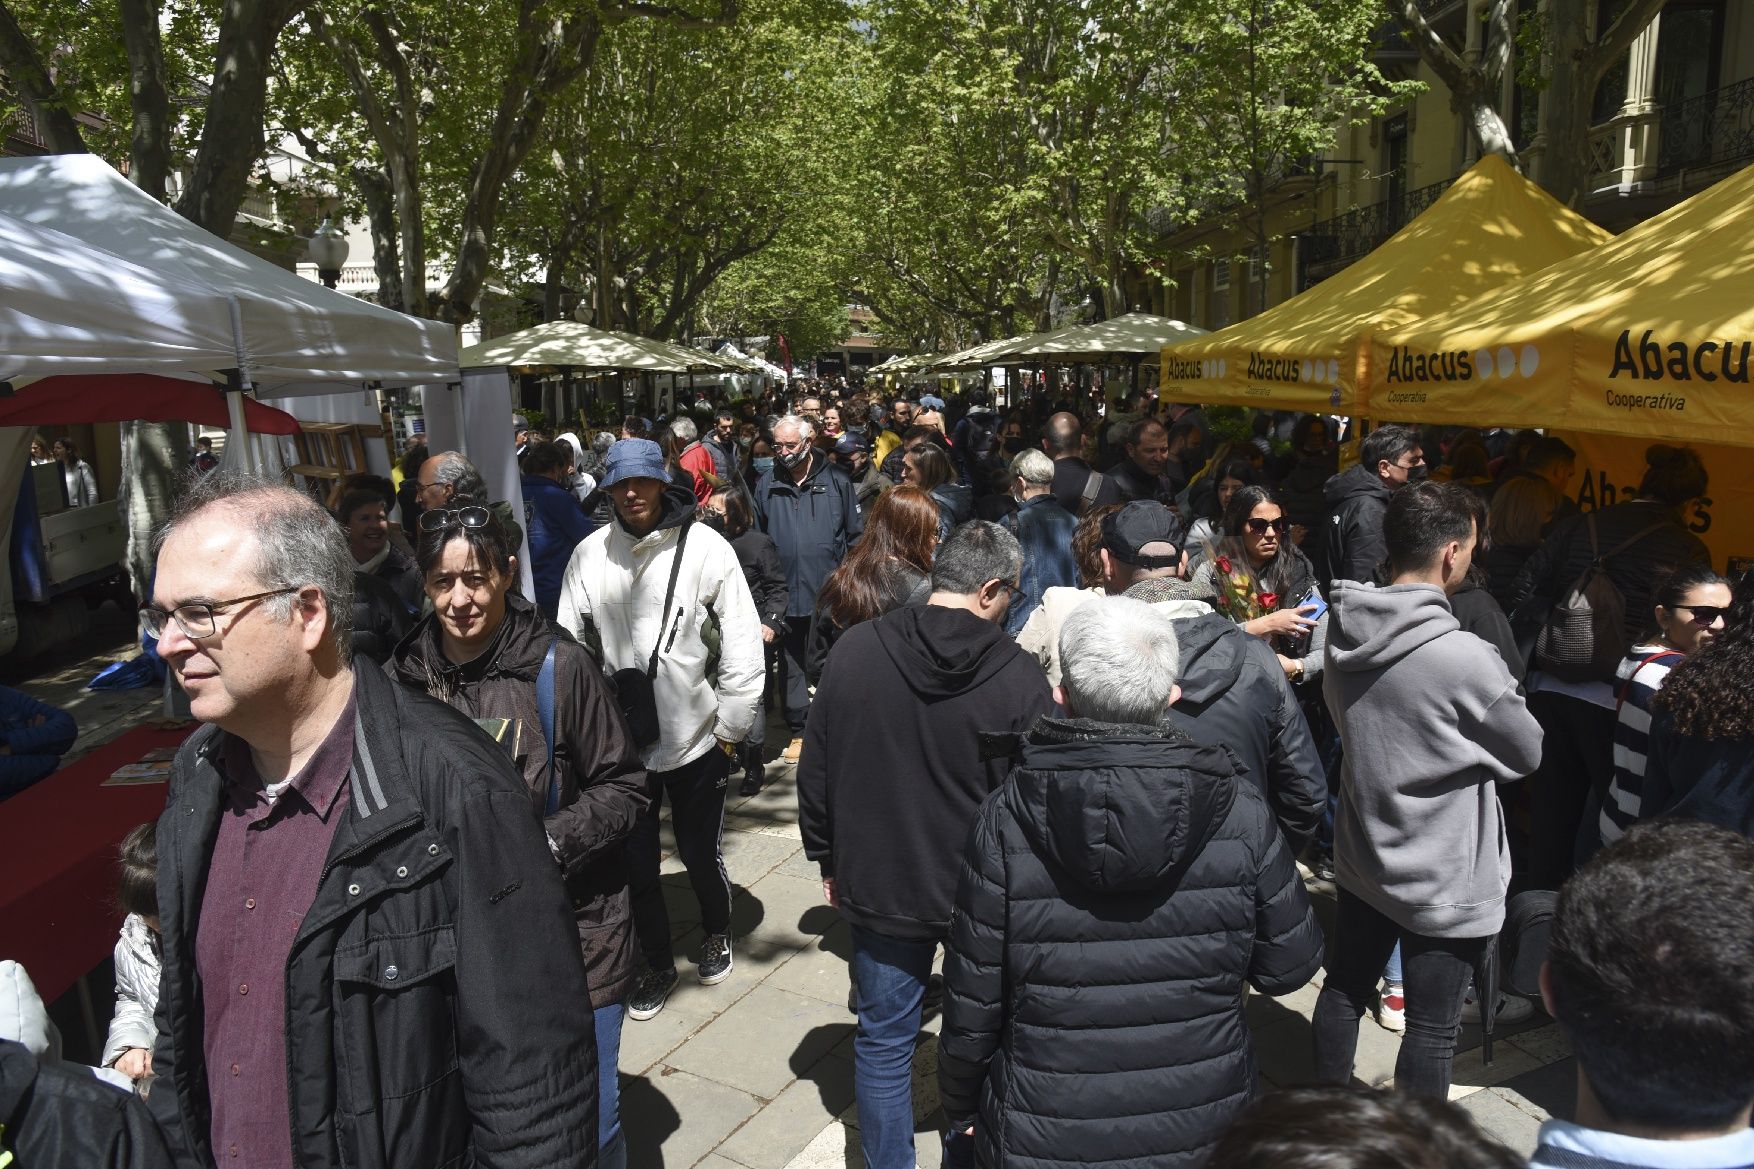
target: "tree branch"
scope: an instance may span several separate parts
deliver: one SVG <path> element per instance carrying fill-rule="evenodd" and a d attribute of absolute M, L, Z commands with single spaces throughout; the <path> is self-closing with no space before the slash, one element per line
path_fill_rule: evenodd
<path fill-rule="evenodd" d="M 86 153 L 87 148 L 77 122 L 67 105 L 35 44 L 25 33 L 5 0 L 0 0 L 0 69 L 32 118 L 45 144 L 51 153 Z"/>

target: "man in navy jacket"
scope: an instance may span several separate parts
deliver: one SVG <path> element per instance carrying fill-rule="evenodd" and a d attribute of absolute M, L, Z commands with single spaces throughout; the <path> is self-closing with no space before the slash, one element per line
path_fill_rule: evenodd
<path fill-rule="evenodd" d="M 529 450 L 523 458 L 521 484 L 531 551 L 531 567 L 538 609 L 549 618 L 556 618 L 564 572 L 574 550 L 596 527 L 566 483 L 572 459 L 569 449 L 558 443 L 541 443 Z"/>

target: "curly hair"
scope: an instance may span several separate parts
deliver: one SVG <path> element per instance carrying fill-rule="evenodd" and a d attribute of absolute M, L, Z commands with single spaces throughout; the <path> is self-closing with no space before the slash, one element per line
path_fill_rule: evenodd
<path fill-rule="evenodd" d="M 1123 505 L 1118 503 L 1089 507 L 1081 518 L 1072 538 L 1072 548 L 1079 575 L 1080 588 L 1093 588 L 1104 584 L 1104 575 L 1100 553 L 1102 542 L 1103 521 L 1110 515 L 1120 511 Z"/>
<path fill-rule="evenodd" d="M 1708 646 L 1676 666 L 1652 701 L 1653 712 L 1670 714 L 1675 732 L 1695 738 L 1736 742 L 1754 740 L 1754 622 L 1754 589 L 1746 578 L 1736 589 L 1724 631 Z"/>

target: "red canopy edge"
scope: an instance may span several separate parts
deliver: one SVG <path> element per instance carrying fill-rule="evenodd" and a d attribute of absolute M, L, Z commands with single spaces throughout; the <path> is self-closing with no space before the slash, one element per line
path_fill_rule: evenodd
<path fill-rule="evenodd" d="M 230 422 L 224 386 L 150 374 L 74 375 L 44 377 L 0 399 L 0 426 L 38 426 L 130 421 L 183 421 L 229 430 Z M 302 429 L 294 415 L 244 396 L 245 424 L 253 434 L 294 435 Z"/>

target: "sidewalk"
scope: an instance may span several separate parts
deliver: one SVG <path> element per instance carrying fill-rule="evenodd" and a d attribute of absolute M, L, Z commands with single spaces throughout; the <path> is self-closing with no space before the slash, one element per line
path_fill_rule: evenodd
<path fill-rule="evenodd" d="M 702 940 L 695 903 L 666 833 L 665 888 L 679 945 L 682 981 L 662 1012 L 649 1022 L 626 1022 L 621 1055 L 623 1120 L 629 1143 L 631 1169 L 862 1169 L 853 1101 L 852 1043 L 855 1019 L 847 1010 L 849 929 L 823 901 L 818 872 L 802 855 L 791 768 L 770 763 L 768 788 L 757 798 L 728 798 L 724 838 L 725 860 L 734 885 L 735 968 L 728 981 L 702 988 L 691 974 Z M 1540 1120 L 1572 1109 L 1575 1072 L 1566 1044 L 1551 1021 L 1538 1010 L 1528 1023 L 1499 1029 L 1493 1067 L 1482 1067 L 1477 1027 L 1464 1029 L 1451 1092 L 1487 1131 L 1523 1155 L 1532 1153 Z M 1264 1081 L 1275 1086 L 1306 1082 L 1310 1073 L 1309 1022 L 1319 987 L 1313 984 L 1280 1000 L 1251 996 L 1248 1009 Z M 918 1160 L 923 1169 L 939 1166 L 936 1093 L 936 1016 L 929 1017 L 915 1063 Z M 1366 1018 L 1361 1024 L 1356 1075 L 1373 1084 L 1391 1079 L 1399 1040 Z M 1332 924 L 1332 887 L 1310 888 L 1326 924 Z M 769 733 L 773 750 L 786 742 L 782 726 Z"/>

